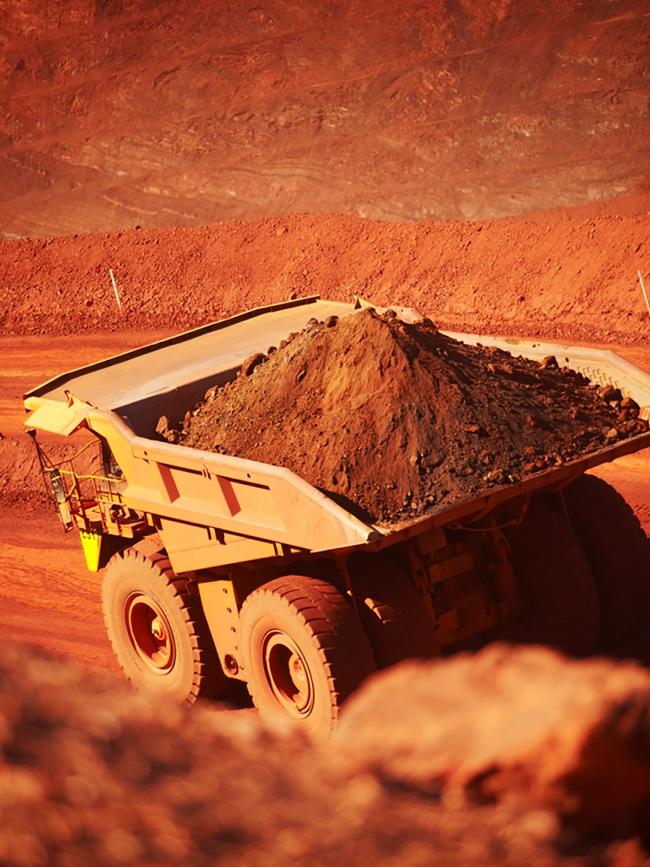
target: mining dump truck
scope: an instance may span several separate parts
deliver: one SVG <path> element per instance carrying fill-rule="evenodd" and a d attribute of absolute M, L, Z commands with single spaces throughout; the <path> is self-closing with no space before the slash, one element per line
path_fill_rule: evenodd
<path fill-rule="evenodd" d="M 245 359 L 301 330 L 313 318 L 354 316 L 360 306 L 312 297 L 261 308 L 65 373 L 32 390 L 24 399 L 43 474 L 65 530 L 78 530 L 89 570 L 103 569 L 103 608 L 108 634 L 121 667 L 132 682 L 178 701 L 194 702 L 199 696 L 225 697 L 233 681 L 244 681 L 260 714 L 298 722 L 313 732 L 328 732 L 335 724 L 341 704 L 375 670 L 408 658 L 430 657 L 497 639 L 543 642 L 578 656 L 648 623 L 648 542 L 632 510 L 614 489 L 586 470 L 650 445 L 650 432 L 614 443 L 601 450 L 397 524 L 372 526 L 286 468 L 169 443 L 155 433 L 161 415 L 175 423 L 212 388 L 235 378 Z M 609 351 L 455 334 L 462 341 L 496 345 L 536 360 L 550 354 L 597 382 L 614 384 L 639 404 L 641 416 L 650 417 L 650 377 Z M 81 439 L 78 455 L 55 464 L 38 438 L 40 431 Z M 413 312 L 394 307 L 406 320 Z"/>

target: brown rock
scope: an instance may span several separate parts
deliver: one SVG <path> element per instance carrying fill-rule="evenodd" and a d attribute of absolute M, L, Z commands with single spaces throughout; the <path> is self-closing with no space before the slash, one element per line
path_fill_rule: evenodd
<path fill-rule="evenodd" d="M 348 455 L 346 494 L 370 520 L 384 523 L 413 517 L 403 498 L 409 489 L 425 510 L 433 497 L 436 508 L 474 496 L 492 484 L 505 483 L 519 477 L 524 448 L 532 447 L 535 454 L 578 456 L 602 447 L 602 433 L 616 425 L 616 414 L 591 386 L 581 386 L 566 371 L 550 369 L 541 372 L 538 363 L 456 341 L 424 322 L 410 324 L 368 309 L 341 319 L 336 328 L 324 328 L 315 322 L 300 334 L 292 334 L 251 378 L 243 375 L 199 410 L 183 443 L 208 450 L 216 440 L 226 453 L 287 467 L 315 486 L 331 492 L 343 455 Z M 480 480 L 471 468 L 479 467 L 483 450 L 477 434 L 490 443 L 490 452 L 498 454 L 501 473 L 484 475 Z M 424 455 L 422 462 L 409 463 L 409 456 Z M 516 376 L 503 376 L 506 367 L 514 369 Z M 574 406 L 585 416 L 571 417 Z M 485 372 L 490 363 L 496 375 Z M 295 386 L 304 380 L 310 388 Z"/>
<path fill-rule="evenodd" d="M 558 819 L 546 809 L 525 813 L 499 803 L 476 807 L 447 795 L 436 804 L 415 788 L 393 786 L 365 762 L 361 769 L 354 753 L 361 743 L 355 731 L 349 741 L 340 736 L 330 744 L 315 746 L 293 729 L 267 730 L 256 715 L 221 713 L 213 707 L 189 709 L 130 689 L 127 685 L 4 642 L 0 647 L 0 857 L 3 867 L 36 867 L 43 864 L 148 867 L 154 863 L 168 867 L 240 867 L 284 867 L 297 863 L 322 867 L 364 867 L 375 864 L 387 867 L 561 867 L 641 867 L 646 854 L 634 840 L 616 842 L 609 850 L 605 844 L 563 836 L 562 845 L 571 844 L 571 855 L 564 855 L 558 845 Z M 410 728 L 404 756 L 421 756 L 421 735 L 429 743 L 427 732 L 436 721 L 417 714 L 414 720 L 421 728 Z M 393 714 L 390 674 L 376 679 L 385 708 Z M 479 743 L 466 745 L 470 753 L 481 746 L 481 731 L 476 728 Z M 394 742 L 389 739 L 387 754 L 393 758 Z M 382 744 L 374 758 L 382 759 Z M 488 736 L 495 732 L 488 719 Z"/>
<path fill-rule="evenodd" d="M 612 386 L 604 386 L 601 390 L 601 394 L 604 401 L 608 403 L 618 402 L 622 401 L 622 394 L 619 388 L 616 388 Z"/>
<path fill-rule="evenodd" d="M 204 400 L 209 401 L 213 400 L 218 389 L 217 386 L 213 386 L 210 388 L 208 388 L 204 394 Z"/>
<path fill-rule="evenodd" d="M 445 662 L 408 662 L 369 682 L 348 704 L 336 737 L 344 758 L 360 771 L 369 769 L 397 785 L 433 792 L 459 788 L 482 800 L 500 799 L 557 810 L 569 824 L 586 831 L 617 835 L 642 830 L 650 819 L 650 674 L 635 665 L 614 665 L 605 661 L 569 662 L 547 649 L 515 649 L 502 645 L 494 645 L 475 656 L 464 656 Z"/>
<path fill-rule="evenodd" d="M 244 376 L 250 376 L 256 368 L 267 360 L 267 357 L 262 353 L 257 353 L 248 357 L 243 363 L 241 367 L 241 371 Z"/>
<path fill-rule="evenodd" d="M 633 399 L 628 396 L 621 401 L 620 406 L 620 410 L 625 413 L 628 418 L 638 417 L 640 410 L 639 404 Z"/>

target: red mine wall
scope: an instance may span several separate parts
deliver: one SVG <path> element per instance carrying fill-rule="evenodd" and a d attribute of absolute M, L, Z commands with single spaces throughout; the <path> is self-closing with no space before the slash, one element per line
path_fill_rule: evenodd
<path fill-rule="evenodd" d="M 0 0 L 0 235 L 6 238 L 145 226 L 184 225 L 296 212 L 343 212 L 388 219 L 470 219 L 582 204 L 614 196 L 649 190 L 650 138 L 647 59 L 650 48 L 650 11 L 646 0 L 543 0 L 482 3 L 471 0 L 418 0 L 361 2 L 357 0 L 264 0 L 250 5 L 202 0 L 70 0 L 66 2 Z"/>

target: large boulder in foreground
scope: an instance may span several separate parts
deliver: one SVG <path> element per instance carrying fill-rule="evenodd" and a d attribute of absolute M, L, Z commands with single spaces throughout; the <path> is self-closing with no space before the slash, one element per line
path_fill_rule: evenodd
<path fill-rule="evenodd" d="M 504 801 L 526 807 L 550 807 L 571 824 L 587 832 L 608 835 L 631 833 L 650 827 L 650 673 L 633 664 L 613 664 L 605 660 L 569 661 L 550 650 L 493 645 L 474 656 L 465 655 L 443 662 L 407 662 L 368 682 L 347 705 L 336 739 L 347 770 L 363 769 L 402 786 L 433 794 L 456 789 L 481 802 Z"/>
<path fill-rule="evenodd" d="M 507 690 L 499 687 L 494 701 L 487 700 L 486 661 L 409 667 L 379 677 L 352 707 L 336 739 L 318 748 L 294 731 L 269 731 L 251 710 L 231 714 L 211 706 L 176 707 L 85 670 L 3 642 L 0 646 L 0 864 L 4 867 L 214 867 L 313 865 L 317 867 L 365 867 L 371 863 L 399 867 L 606 867 L 641 867 L 647 863 L 640 840 L 597 841 L 566 827 L 549 807 L 527 810 L 521 795 L 521 775 L 512 775 L 513 800 L 476 804 L 444 791 L 434 798 L 426 788 L 433 769 L 462 768 L 463 755 L 474 756 L 473 767 L 483 767 L 488 745 L 503 727 L 497 758 L 506 754 L 508 741 L 529 745 L 520 751 L 523 762 L 537 755 L 533 747 L 539 740 L 538 715 L 548 713 L 547 742 L 553 749 L 553 724 L 559 734 L 558 753 L 563 755 L 564 730 L 574 724 L 563 713 L 575 707 L 563 697 L 562 660 L 554 659 L 560 698 L 555 715 L 548 710 L 556 700 L 555 682 L 541 676 L 537 704 L 525 715 Z M 607 784 L 616 787 L 611 797 L 626 797 L 637 744 L 645 743 L 642 725 L 626 727 L 631 743 L 618 739 Z M 518 652 L 503 666 L 514 689 L 522 674 L 540 676 L 540 665 L 518 664 Z M 438 725 L 430 710 L 434 691 L 448 698 L 447 710 L 440 708 Z M 631 679 L 626 697 L 637 696 L 641 708 L 647 695 Z M 626 670 L 603 665 L 606 682 Z M 578 688 L 580 666 L 570 665 L 572 684 Z M 465 704 L 453 690 L 453 682 L 468 692 Z M 472 707 L 477 725 L 470 729 L 465 713 Z M 411 689 L 408 698 L 399 687 L 399 682 Z M 458 704 L 458 727 L 451 724 Z M 619 707 L 623 707 L 625 692 L 621 687 Z"/>

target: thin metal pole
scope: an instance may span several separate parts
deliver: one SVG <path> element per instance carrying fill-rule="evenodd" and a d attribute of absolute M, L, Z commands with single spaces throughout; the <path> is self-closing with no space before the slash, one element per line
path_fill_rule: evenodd
<path fill-rule="evenodd" d="M 122 311 L 122 306 L 121 301 L 116 282 L 113 272 L 112 268 L 109 267 L 109 273 L 113 288 L 118 307 L 121 313 Z"/>
<path fill-rule="evenodd" d="M 650 316 L 650 303 L 646 291 L 644 283 L 643 277 L 639 269 L 637 272 L 639 279 L 644 298 L 648 313 Z"/>

